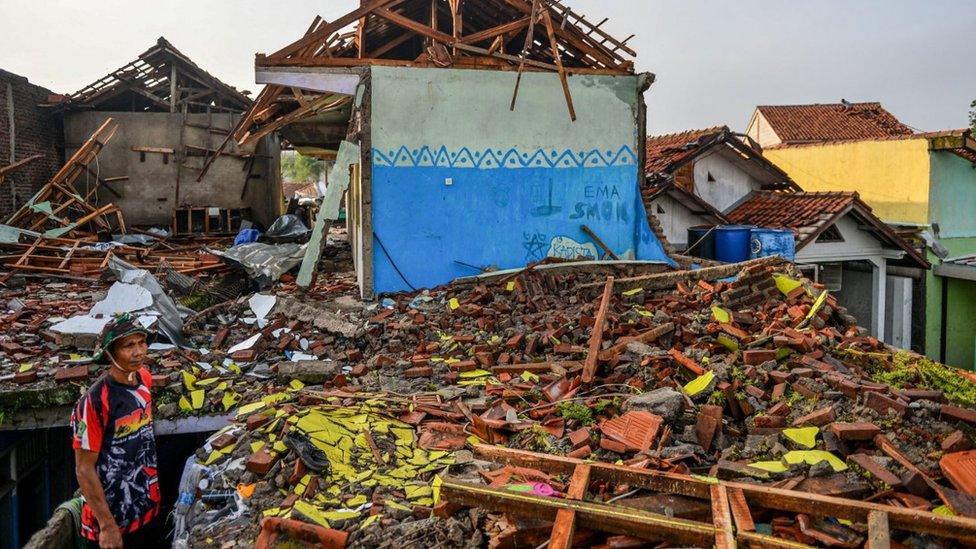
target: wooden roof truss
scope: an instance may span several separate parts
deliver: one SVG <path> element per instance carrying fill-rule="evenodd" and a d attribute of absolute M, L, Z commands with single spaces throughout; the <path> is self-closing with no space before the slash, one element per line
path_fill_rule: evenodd
<path fill-rule="evenodd" d="M 567 80 L 568 74 L 633 74 L 635 53 L 626 43 L 634 36 L 618 40 L 602 29 L 607 19 L 594 24 L 558 0 L 362 0 L 360 7 L 330 22 L 317 16 L 302 38 L 269 55 L 257 54 L 256 67 L 352 67 L 376 65 L 396 66 L 474 68 L 519 71 L 519 80 L 523 71 L 549 71 L 559 73 L 570 116 L 575 120 L 576 115 Z M 252 142 L 294 121 L 331 109 L 344 107 L 343 97 L 278 85 L 267 85 L 235 130 L 234 137 L 241 144 Z M 516 106 L 518 91 L 516 85 L 511 108 Z"/>
<path fill-rule="evenodd" d="M 85 109 L 123 111 L 177 112 L 224 112 L 239 113 L 247 110 L 252 103 L 249 98 L 205 71 L 162 37 L 155 45 L 130 63 L 110 73 L 67 97 L 58 107 L 66 110 Z"/>

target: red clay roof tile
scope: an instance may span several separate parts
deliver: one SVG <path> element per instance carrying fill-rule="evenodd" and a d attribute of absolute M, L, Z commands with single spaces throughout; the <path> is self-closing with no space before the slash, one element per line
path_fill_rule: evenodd
<path fill-rule="evenodd" d="M 788 144 L 844 140 L 874 139 L 895 136 L 909 136 L 914 134 L 913 130 L 901 122 L 877 102 L 864 103 L 763 106 L 756 107 L 784 144 Z"/>
<path fill-rule="evenodd" d="M 649 136 L 646 141 L 646 153 L 645 174 L 655 174 L 665 172 L 671 167 L 694 155 L 704 143 L 706 138 L 719 135 L 730 130 L 725 126 L 717 126 L 711 128 L 687 131 L 683 132 L 658 136 Z"/>

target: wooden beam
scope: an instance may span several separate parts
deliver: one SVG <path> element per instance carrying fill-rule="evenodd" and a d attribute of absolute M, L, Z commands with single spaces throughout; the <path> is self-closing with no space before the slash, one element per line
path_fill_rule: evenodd
<path fill-rule="evenodd" d="M 576 527 L 576 511 L 572 509 L 558 509 L 554 523 L 549 544 L 549 549 L 569 549 L 573 546 L 572 542 Z M 566 500 L 582 501 L 586 494 L 590 477 L 590 465 L 584 464 L 576 467 L 570 482 L 566 496 Z"/>
<path fill-rule="evenodd" d="M 570 89 L 569 88 L 567 75 L 563 65 L 555 32 L 548 7 L 543 12 L 543 21 L 546 28 L 555 63 L 558 69 L 557 71 L 559 75 L 561 84 L 569 112 L 571 120 L 575 122 L 577 117 Z M 610 251 L 611 256 L 615 255 Z"/>
<path fill-rule="evenodd" d="M 773 510 L 807 514 L 819 517 L 835 517 L 866 524 L 871 511 L 887 512 L 891 528 L 963 541 L 971 544 L 976 542 L 976 519 L 953 516 L 944 516 L 929 512 L 805 492 L 800 492 L 759 485 L 726 481 L 718 481 L 729 489 L 739 489 L 751 505 Z M 638 469 L 606 463 L 591 463 L 591 481 L 606 480 L 660 492 L 683 495 L 700 499 L 711 499 L 710 483 L 685 475 Z M 476 455 L 491 461 L 544 470 L 552 474 L 570 474 L 582 460 L 479 444 L 474 447 Z"/>
<path fill-rule="evenodd" d="M 45 156 L 42 154 L 36 154 L 15 162 L 6 166 L 0 167 L 0 178 L 2 178 L 9 173 L 13 172 L 21 167 L 37 160 Z"/>
<path fill-rule="evenodd" d="M 467 44 L 475 44 L 482 41 L 492 39 L 505 34 L 519 31 L 527 26 L 531 20 L 529 16 L 469 35 L 461 37 L 457 42 Z"/>
<path fill-rule="evenodd" d="M 616 260 L 621 259 L 599 238 L 600 237 L 585 224 L 581 226 L 581 230 L 595 242 L 611 259 Z"/>
<path fill-rule="evenodd" d="M 623 352 L 630 343 L 642 343 L 646 344 L 656 340 L 668 333 L 674 331 L 675 327 L 674 323 L 670 322 L 646 331 L 636 336 L 622 338 L 612 346 L 604 350 L 600 350 L 599 356 L 600 360 L 609 361 L 616 355 Z"/>
<path fill-rule="evenodd" d="M 870 511 L 868 518 L 868 541 L 866 547 L 868 549 L 890 549 L 891 545 L 889 535 L 890 531 L 888 517 L 887 513 L 880 511 Z"/>
<path fill-rule="evenodd" d="M 733 531 L 732 520 L 729 504 L 729 500 L 726 487 L 721 485 L 713 485 L 710 487 L 711 493 L 711 500 L 713 523 L 716 530 L 715 537 L 715 545 L 716 549 L 736 549 L 736 544 Z"/>
<path fill-rule="evenodd" d="M 443 43 L 450 44 L 454 43 L 454 37 L 445 33 L 433 29 L 422 23 L 413 20 L 392 11 L 386 8 L 377 8 L 372 12 L 376 15 L 396 25 L 421 35 Z"/>
<path fill-rule="evenodd" d="M 463 482 L 447 477 L 440 487 L 442 498 L 453 503 L 495 510 L 519 516 L 551 521 L 555 520 L 559 510 L 572 510 L 580 525 L 597 530 L 639 537 L 644 539 L 663 540 L 697 546 L 709 546 L 715 541 L 715 528 L 710 525 L 678 518 L 673 518 L 641 510 L 595 503 L 537 496 Z"/>
<path fill-rule="evenodd" d="M 374 0 L 360 7 L 306 35 L 297 41 L 273 53 L 269 57 L 277 59 L 281 59 L 298 52 L 309 46 L 326 39 L 335 32 L 358 20 L 379 7 L 388 7 L 404 0 Z"/>
<path fill-rule="evenodd" d="M 728 488 L 727 492 L 728 494 L 732 515 L 734 519 L 736 530 L 739 532 L 754 532 L 756 529 L 748 504 L 742 491 L 737 488 Z"/>
<path fill-rule="evenodd" d="M 605 286 L 589 341 L 589 346 L 587 355 L 584 364 L 581 381 L 585 385 L 591 383 L 595 376 L 598 364 L 599 355 L 603 339 L 603 333 L 609 305 L 613 295 L 614 277 L 608 276 L 606 280 Z"/>
<path fill-rule="evenodd" d="M 519 57 L 518 73 L 510 106 L 510 111 L 514 111 L 515 109 L 522 76 L 529 50 L 533 42 L 534 27 L 537 22 L 537 17 L 539 6 L 539 0 L 533 0 L 529 14 L 530 19 L 525 41 Z"/>

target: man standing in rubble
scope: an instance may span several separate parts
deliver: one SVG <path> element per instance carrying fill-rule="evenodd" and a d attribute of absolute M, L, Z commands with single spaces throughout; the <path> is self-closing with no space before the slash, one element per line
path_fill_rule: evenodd
<path fill-rule="evenodd" d="M 101 332 L 95 351 L 94 362 L 109 365 L 109 369 L 78 402 L 71 418 L 77 477 L 84 500 L 81 519 L 81 535 L 91 546 L 112 549 L 151 545 L 152 541 L 139 539 L 146 536 L 147 526 L 159 512 L 160 495 L 157 477 L 157 458 L 152 424 L 151 375 L 144 366 L 147 355 L 147 331 L 127 313 L 112 319 Z"/>

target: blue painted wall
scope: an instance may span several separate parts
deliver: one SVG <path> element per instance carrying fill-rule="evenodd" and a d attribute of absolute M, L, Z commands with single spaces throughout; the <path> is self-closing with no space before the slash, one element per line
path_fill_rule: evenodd
<path fill-rule="evenodd" d="M 570 80 L 579 119 L 570 123 L 557 75 L 528 73 L 521 87 L 519 109 L 510 113 L 508 106 L 514 81 L 512 74 L 494 71 L 396 68 L 372 68 L 372 203 L 374 238 L 374 291 L 380 293 L 440 285 L 458 277 L 479 274 L 479 267 L 516 268 L 549 256 L 598 258 L 599 249 L 580 229 L 587 224 L 619 257 L 670 261 L 648 226 L 638 191 L 636 104 L 637 77 L 577 77 Z"/>

